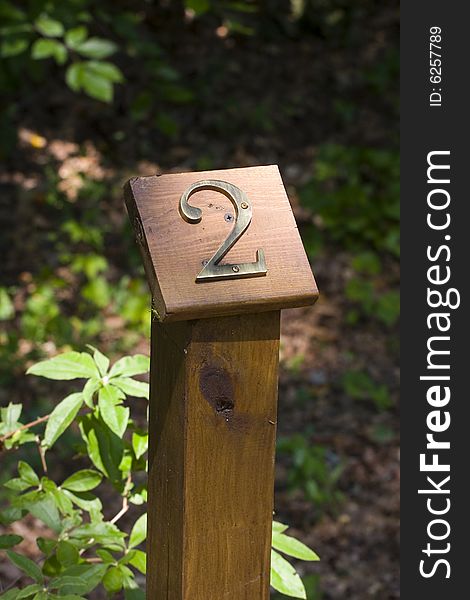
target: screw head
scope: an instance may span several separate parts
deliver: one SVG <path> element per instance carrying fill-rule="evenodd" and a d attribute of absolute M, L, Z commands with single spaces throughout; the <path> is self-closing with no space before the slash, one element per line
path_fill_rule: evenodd
<path fill-rule="evenodd" d="M 225 214 L 224 217 L 225 221 L 230 222 L 233 220 L 233 215 L 229 213 Z"/>
<path fill-rule="evenodd" d="M 208 264 L 208 261 L 209 260 L 205 259 L 202 261 L 202 265 L 205 266 Z"/>
<path fill-rule="evenodd" d="M 249 203 L 243 202 L 242 201 L 241 206 L 243 209 L 247 209 L 249 205 L 247 204 Z"/>
<path fill-rule="evenodd" d="M 237 273 L 241 270 L 240 269 L 238 265 L 233 265 L 232 267 L 232 271 L 236 273 Z"/>

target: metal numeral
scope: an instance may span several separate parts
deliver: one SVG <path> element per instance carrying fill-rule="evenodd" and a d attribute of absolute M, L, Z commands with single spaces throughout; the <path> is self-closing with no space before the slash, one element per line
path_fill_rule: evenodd
<path fill-rule="evenodd" d="M 222 193 L 234 204 L 236 214 L 234 227 L 216 252 L 207 262 L 196 278 L 196 283 L 219 280 L 264 276 L 267 272 L 264 250 L 259 248 L 256 253 L 256 262 L 250 263 L 226 264 L 218 264 L 248 228 L 252 219 L 252 208 L 246 194 L 237 186 L 221 180 L 202 180 L 190 185 L 181 196 L 179 207 L 181 215 L 188 223 L 198 224 L 202 219 L 202 210 L 189 204 L 189 198 L 199 190 L 212 190 Z"/>

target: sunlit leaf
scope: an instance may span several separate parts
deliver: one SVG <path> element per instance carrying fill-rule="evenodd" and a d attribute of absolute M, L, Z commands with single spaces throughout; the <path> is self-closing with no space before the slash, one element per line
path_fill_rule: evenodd
<path fill-rule="evenodd" d="M 139 570 L 142 574 L 146 574 L 146 553 L 140 550 L 131 550 L 130 553 L 132 553 L 131 559 L 129 561 L 130 564 Z"/>
<path fill-rule="evenodd" d="M 115 377 L 109 382 L 116 386 L 121 390 L 127 395 L 137 397 L 149 398 L 149 384 L 145 382 L 138 381 L 129 377 Z"/>
<path fill-rule="evenodd" d="M 109 363 L 110 363 L 109 359 L 96 348 L 89 344 L 87 345 L 93 352 L 93 358 L 98 368 L 100 375 L 102 376 L 106 375 L 109 367 Z"/>
<path fill-rule="evenodd" d="M 276 549 L 290 556 L 307 561 L 315 561 L 319 560 L 318 555 L 304 544 L 298 540 L 292 537 L 279 532 L 273 532 L 272 539 L 272 546 Z"/>
<path fill-rule="evenodd" d="M 278 532 L 282 533 L 284 531 L 288 529 L 288 525 L 286 525 L 276 521 L 273 521 L 272 524 L 272 531 L 274 532 Z"/>
<path fill-rule="evenodd" d="M 305 588 L 301 579 L 291 564 L 275 551 L 271 549 L 271 586 L 278 591 L 288 596 L 297 598 L 306 599 L 306 593 Z"/>
<path fill-rule="evenodd" d="M 88 58 L 97 59 L 105 58 L 111 55 L 116 51 L 117 47 L 114 43 L 109 40 L 93 37 L 92 37 L 79 44 L 74 49 L 80 54 Z"/>
<path fill-rule="evenodd" d="M 44 14 L 39 17 L 35 22 L 35 25 L 39 32 L 48 37 L 60 37 L 64 33 L 64 29 L 63 25 L 59 21 L 55 20 Z"/>
<path fill-rule="evenodd" d="M 150 366 L 150 360 L 148 356 L 137 354 L 136 355 L 123 357 L 116 362 L 112 367 L 109 373 L 109 377 L 129 377 L 141 374 L 148 373 Z"/>
<path fill-rule="evenodd" d="M 74 28 L 67 31 L 65 35 L 65 43 L 72 49 L 74 49 L 86 39 L 88 33 L 86 27 L 82 26 L 79 26 Z"/>
<path fill-rule="evenodd" d="M 89 469 L 81 470 L 73 474 L 62 483 L 61 487 L 71 491 L 80 492 L 92 490 L 99 485 L 102 479 L 102 474 L 96 471 Z"/>
<path fill-rule="evenodd" d="M 33 59 L 42 59 L 50 57 L 54 57 L 58 64 L 64 64 L 67 58 L 67 51 L 64 45 L 56 40 L 42 38 L 35 41 L 32 47 L 31 55 Z"/>
<path fill-rule="evenodd" d="M 130 535 L 128 546 L 129 548 L 133 548 L 141 543 L 146 539 L 147 531 L 147 513 L 138 518 L 134 525 Z"/>
<path fill-rule="evenodd" d="M 30 465 L 23 461 L 18 461 L 18 470 L 20 477 L 23 481 L 31 486 L 35 486 L 39 484 L 39 478 L 33 469 Z"/>
<path fill-rule="evenodd" d="M 69 426 L 75 418 L 80 409 L 83 404 L 83 395 L 80 393 L 73 393 L 60 402 L 53 410 L 49 418 L 47 423 L 43 441 L 43 445 L 47 448 L 50 448 Z"/>
<path fill-rule="evenodd" d="M 106 424 L 118 437 L 122 437 L 127 427 L 130 412 L 128 407 L 119 406 L 120 398 L 116 387 L 109 385 L 105 385 L 99 391 L 99 398 L 98 403 L 101 416 Z"/>
<path fill-rule="evenodd" d="M 99 376 L 98 370 L 91 356 L 87 353 L 82 353 L 71 351 L 56 356 L 50 359 L 39 362 L 29 368 L 26 374 L 31 374 L 57 380 L 70 380 L 78 378 L 87 378 Z"/>
<path fill-rule="evenodd" d="M 142 435 L 136 432 L 134 432 L 132 436 L 132 445 L 136 458 L 139 459 L 148 449 L 148 434 L 144 434 Z"/>

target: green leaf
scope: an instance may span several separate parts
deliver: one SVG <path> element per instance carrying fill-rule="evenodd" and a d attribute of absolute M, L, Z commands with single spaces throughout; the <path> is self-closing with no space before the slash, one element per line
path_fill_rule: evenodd
<path fill-rule="evenodd" d="M 8 590 L 2 594 L 0 594 L 0 600 L 16 600 L 20 590 L 17 588 L 13 588 Z"/>
<path fill-rule="evenodd" d="M 5 535 L 0 535 L 0 549 L 7 549 L 12 547 L 20 543 L 23 539 L 23 537 L 15 534 L 3 534 Z"/>
<path fill-rule="evenodd" d="M 92 71 L 98 76 L 108 80 L 114 83 L 120 83 L 124 81 L 124 77 L 122 73 L 119 68 L 115 65 L 109 62 L 101 61 L 89 61 L 85 64 L 87 65 L 87 69 Z"/>
<path fill-rule="evenodd" d="M 107 565 L 76 565 L 66 569 L 60 576 L 52 580 L 48 586 L 51 589 L 59 589 L 61 598 L 65 595 L 70 594 L 76 594 L 85 595 L 92 591 L 102 580 L 107 569 Z"/>
<path fill-rule="evenodd" d="M 129 563 L 136 568 L 143 574 L 146 574 L 146 553 L 140 550 L 131 550 L 130 554 L 132 553 Z"/>
<path fill-rule="evenodd" d="M 106 573 L 103 579 L 103 584 L 106 590 L 111 594 L 119 592 L 122 588 L 123 582 L 123 576 L 121 570 L 117 567 L 110 567 Z"/>
<path fill-rule="evenodd" d="M 90 517 L 92 521 L 96 520 L 96 519 L 100 520 L 102 517 L 102 504 L 99 498 L 88 492 L 81 492 L 73 493 L 68 490 L 63 490 L 63 493 L 75 504 L 80 508 L 90 513 Z"/>
<path fill-rule="evenodd" d="M 69 595 L 81 594 L 85 594 L 88 586 L 86 582 L 82 580 L 80 576 L 59 575 L 50 582 L 48 587 L 51 589 L 58 590 L 58 593 L 61 599 Z"/>
<path fill-rule="evenodd" d="M 55 540 L 39 537 L 36 541 L 37 545 L 41 552 L 47 556 L 52 553 L 55 549 L 57 541 Z"/>
<path fill-rule="evenodd" d="M 43 441 L 43 445 L 47 448 L 51 448 L 52 446 L 73 421 L 83 404 L 83 397 L 82 393 L 73 393 L 60 402 L 54 409 L 51 414 L 47 423 Z"/>
<path fill-rule="evenodd" d="M 145 540 L 147 535 L 147 515 L 146 513 L 140 516 L 135 523 L 131 532 L 128 545 L 129 549 L 133 548 L 137 546 Z"/>
<path fill-rule="evenodd" d="M 193 10 L 196 15 L 199 16 L 207 12 L 211 8 L 210 0 L 185 0 L 185 4 L 186 8 Z"/>
<path fill-rule="evenodd" d="M 54 57 L 58 64 L 64 64 L 67 58 L 67 51 L 64 45 L 55 40 L 49 39 L 38 39 L 33 43 L 31 55 L 33 59 L 42 59 L 50 57 Z"/>
<path fill-rule="evenodd" d="M 149 398 L 149 384 L 145 382 L 138 381 L 131 378 L 124 377 L 126 378 L 115 377 L 110 380 L 111 384 L 117 387 L 127 395 L 137 397 Z"/>
<path fill-rule="evenodd" d="M 67 495 L 64 490 L 60 490 L 56 488 L 52 491 L 52 495 L 56 505 L 60 512 L 65 515 L 71 515 L 73 512 L 73 504 L 71 500 Z"/>
<path fill-rule="evenodd" d="M 43 590 L 43 585 L 37 584 L 31 584 L 22 589 L 16 597 L 17 600 L 22 600 L 20 599 L 26 598 Z"/>
<path fill-rule="evenodd" d="M 14 306 L 12 301 L 7 291 L 4 287 L 0 287 L 0 321 L 5 320 L 9 320 L 14 316 L 15 312 Z"/>
<path fill-rule="evenodd" d="M 62 522 L 56 505 L 53 499 L 49 496 L 43 496 L 42 499 L 28 506 L 29 512 L 44 523 L 51 529 L 56 532 L 60 531 L 62 527 Z"/>
<path fill-rule="evenodd" d="M 279 522 L 275 521 L 273 521 L 272 524 L 272 531 L 274 532 L 278 532 L 282 533 L 284 531 L 288 529 L 288 526 Z"/>
<path fill-rule="evenodd" d="M 3 40 L 0 47 L 0 56 L 6 58 L 15 56 L 22 53 L 27 49 L 29 44 L 28 40 L 22 38 L 18 38 L 8 38 Z"/>
<path fill-rule="evenodd" d="M 132 436 L 132 445 L 136 458 L 139 459 L 148 449 L 148 434 L 141 435 L 135 431 Z"/>
<path fill-rule="evenodd" d="M 1 408 L 0 410 L 1 420 L 5 427 L 3 434 L 8 433 L 16 429 L 22 410 L 22 404 L 14 404 L 10 402 L 6 408 Z"/>
<path fill-rule="evenodd" d="M 107 79 L 97 74 L 93 70 L 88 68 L 88 64 L 85 62 L 81 76 L 81 82 L 84 91 L 91 97 L 104 102 L 111 102 L 113 98 L 113 84 Z M 103 294 L 103 289 L 97 287 L 94 294 L 99 300 Z M 98 280 L 88 283 L 88 289 L 95 289 L 90 287 Z"/>
<path fill-rule="evenodd" d="M 122 437 L 127 427 L 130 412 L 129 408 L 116 405 L 121 401 L 117 388 L 110 385 L 106 385 L 99 390 L 99 399 L 98 403 L 101 416 L 106 424 L 118 437 Z"/>
<path fill-rule="evenodd" d="M 23 480 L 19 478 L 14 478 L 2 484 L 7 488 L 16 491 L 23 491 L 31 487 L 32 484 L 28 483 Z"/>
<path fill-rule="evenodd" d="M 109 377 L 130 377 L 136 375 L 147 373 L 150 367 L 150 360 L 148 356 L 138 354 L 133 356 L 126 356 L 120 359 L 114 364 L 109 373 Z"/>
<path fill-rule="evenodd" d="M 17 521 L 22 518 L 23 514 L 21 508 L 14 506 L 10 506 L 5 508 L 0 511 L 0 523 L 5 526 L 11 525 L 13 522 Z"/>
<path fill-rule="evenodd" d="M 55 20 L 44 14 L 39 17 L 35 22 L 36 27 L 39 31 L 39 32 L 48 37 L 59 37 L 63 35 L 64 31 L 63 25 L 59 21 Z"/>
<path fill-rule="evenodd" d="M 99 372 L 101 376 L 105 376 L 108 371 L 110 360 L 96 348 L 88 343 L 87 346 L 93 353 L 93 358 L 97 366 Z"/>
<path fill-rule="evenodd" d="M 59 542 L 57 549 L 57 557 L 59 561 L 62 565 L 66 567 L 74 565 L 78 563 L 79 559 L 79 552 L 77 548 L 71 543 L 65 540 Z"/>
<path fill-rule="evenodd" d="M 25 573 L 30 577 L 39 583 L 40 582 L 42 583 L 44 579 L 41 570 L 38 565 L 28 558 L 24 556 L 10 550 L 7 550 L 6 552 L 11 562 L 16 565 L 19 569 Z"/>
<path fill-rule="evenodd" d="M 97 469 L 104 473 L 110 480 L 116 484 L 120 483 L 122 478 L 122 474 L 119 469 L 119 465 L 122 459 L 124 447 L 122 439 L 115 434 L 106 426 L 102 420 L 92 415 L 87 415 L 81 419 L 80 428 L 82 437 L 86 443 L 88 455 Z"/>
<path fill-rule="evenodd" d="M 271 585 L 273 588 L 281 593 L 291 597 L 306 599 L 306 593 L 305 588 L 301 579 L 291 564 L 275 551 L 271 549 Z"/>
<path fill-rule="evenodd" d="M 145 600 L 145 593 L 143 590 L 139 589 L 125 589 L 124 592 L 125 596 L 125 600 Z"/>
<path fill-rule="evenodd" d="M 89 543 L 90 539 L 94 540 L 93 543 L 102 545 L 111 550 L 122 551 L 124 547 L 124 540 L 125 534 L 118 529 L 118 527 L 110 522 L 100 521 L 101 522 L 88 523 L 74 529 L 73 533 L 73 537 L 85 544 Z"/>
<path fill-rule="evenodd" d="M 31 486 L 35 486 L 39 485 L 40 480 L 39 479 L 35 472 L 30 465 L 22 461 L 18 461 L 18 470 L 20 477 L 23 481 Z"/>
<path fill-rule="evenodd" d="M 318 555 L 304 544 L 298 540 L 290 536 L 275 531 L 272 536 L 272 546 L 276 549 L 290 556 L 307 561 L 315 561 L 319 560 Z"/>
<path fill-rule="evenodd" d="M 56 380 L 70 380 L 78 378 L 89 378 L 99 376 L 98 370 L 91 356 L 87 353 L 82 353 L 71 351 L 56 356 L 50 359 L 37 363 L 28 369 L 27 374 L 32 374 Z"/>
<path fill-rule="evenodd" d="M 92 37 L 77 45 L 74 49 L 79 53 L 88 58 L 97 59 L 105 58 L 113 54 L 117 48 L 113 42 L 100 38 Z"/>
<path fill-rule="evenodd" d="M 76 62 L 67 67 L 65 78 L 66 78 L 66 82 L 70 89 L 77 92 L 81 89 L 82 85 L 82 76 L 84 67 L 84 63 L 80 62 Z"/>
<path fill-rule="evenodd" d="M 76 492 L 82 492 L 91 490 L 97 487 L 100 483 L 102 479 L 102 474 L 94 470 L 86 469 L 75 473 L 68 478 L 62 483 L 61 487 Z"/>
<path fill-rule="evenodd" d="M 75 49 L 79 45 L 86 39 L 87 35 L 87 28 L 83 26 L 78 26 L 66 32 L 65 37 L 65 42 L 70 49 Z"/>
<path fill-rule="evenodd" d="M 96 554 L 102 559 L 104 563 L 115 563 L 115 559 L 113 555 L 108 551 L 103 549 L 96 550 Z"/>
<path fill-rule="evenodd" d="M 101 381 L 96 378 L 92 378 L 87 380 L 82 392 L 84 401 L 89 408 L 93 408 L 93 399 L 94 395 L 101 385 Z"/>

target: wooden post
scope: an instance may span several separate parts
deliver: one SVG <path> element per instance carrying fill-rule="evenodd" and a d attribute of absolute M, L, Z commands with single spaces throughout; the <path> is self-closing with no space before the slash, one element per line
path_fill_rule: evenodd
<path fill-rule="evenodd" d="M 149 463 L 147 600 L 265 600 L 269 599 L 271 524 L 272 520 L 280 309 L 314 303 L 318 293 L 277 167 L 272 166 L 132 179 L 126 186 L 126 203 L 136 231 L 153 297 L 149 430 L 150 438 Z M 226 236 L 226 247 L 216 251 Z"/>

